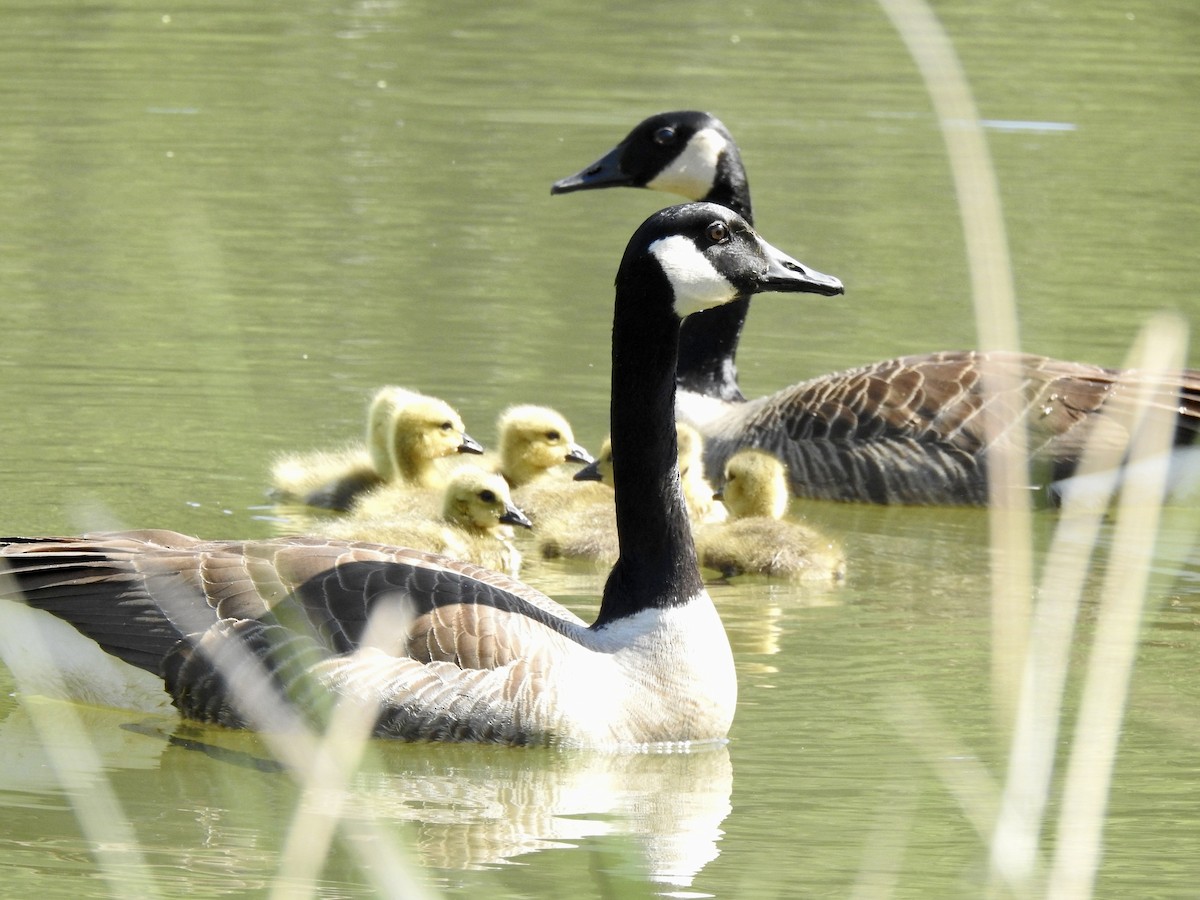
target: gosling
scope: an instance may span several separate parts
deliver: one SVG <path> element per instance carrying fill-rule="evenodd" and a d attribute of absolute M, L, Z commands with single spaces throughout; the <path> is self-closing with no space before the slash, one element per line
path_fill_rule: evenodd
<path fill-rule="evenodd" d="M 607 564 L 614 562 L 619 554 L 613 505 L 613 451 L 610 438 L 605 438 L 595 461 L 575 474 L 575 480 L 598 483 L 608 490 L 595 493 L 579 492 L 555 509 L 538 528 L 538 548 L 543 558 L 567 558 L 588 559 Z M 715 499 L 713 489 L 703 474 L 703 439 L 697 430 L 683 422 L 676 422 L 678 461 L 685 503 L 693 528 L 698 524 L 723 522 L 727 516 L 724 505 Z"/>
<path fill-rule="evenodd" d="M 435 462 L 456 453 L 482 453 L 482 447 L 466 433 L 461 416 L 445 402 L 401 387 L 387 386 L 377 390 L 368 408 L 366 444 L 335 450 L 281 457 L 272 468 L 273 497 L 280 502 L 299 502 L 309 506 L 338 511 L 350 510 L 363 495 L 389 483 L 433 491 L 445 485 L 445 475 Z"/>
<path fill-rule="evenodd" d="M 368 511 L 358 510 L 343 518 L 323 521 L 314 527 L 317 532 L 332 538 L 410 547 L 472 563 L 516 577 L 520 571 L 521 555 L 513 543 L 513 526 L 531 528 L 531 522 L 513 502 L 508 484 L 501 475 L 472 466 L 462 466 L 452 474 L 443 491 L 440 515 L 430 513 L 427 497 L 420 494 L 389 495 L 394 502 L 393 509 L 383 510 L 377 502 L 372 502 Z"/>
<path fill-rule="evenodd" d="M 725 578 L 748 574 L 806 582 L 840 583 L 845 577 L 845 557 L 837 544 L 809 527 L 784 519 L 790 496 L 786 468 L 776 457 L 758 449 L 747 449 L 734 454 L 725 464 L 723 485 L 717 495 L 724 503 L 730 518 L 727 522 L 697 527 L 693 532 L 701 566 L 718 571 Z"/>

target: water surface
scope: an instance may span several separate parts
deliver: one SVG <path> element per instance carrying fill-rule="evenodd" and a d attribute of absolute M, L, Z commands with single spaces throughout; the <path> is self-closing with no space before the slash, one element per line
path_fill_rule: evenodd
<path fill-rule="evenodd" d="M 738 363 L 750 396 L 815 374 L 903 353 L 977 345 L 956 205 L 940 133 L 913 63 L 872 2 L 669 3 L 582 8 L 414 2 L 150 4 L 123 0 L 111 4 L 50 2 L 3 9 L 0 118 L 0 379 L 6 400 L 0 450 L 4 529 L 17 534 L 156 525 L 214 538 L 271 534 L 263 491 L 274 454 L 354 439 L 371 389 L 396 382 L 446 398 L 485 443 L 508 402 L 542 402 L 561 409 L 593 450 L 605 433 L 612 275 L 629 233 L 667 198 L 633 190 L 550 198 L 548 184 L 597 157 L 647 113 L 697 106 L 720 115 L 742 144 L 761 230 L 773 244 L 846 281 L 847 297 L 756 299 Z M 893 510 L 811 504 L 792 509 L 845 545 L 850 577 L 837 591 L 753 581 L 711 586 L 738 656 L 741 701 L 728 747 L 688 755 L 618 758 L 481 748 L 376 746 L 354 781 L 353 812 L 403 845 L 419 877 L 450 896 L 640 896 L 670 889 L 688 896 L 979 896 L 985 880 L 986 846 L 954 793 L 978 765 L 999 778 L 1005 756 L 991 706 L 988 519 L 980 510 Z M 987 128 L 1009 230 L 1025 350 L 1118 365 L 1147 314 L 1166 308 L 1197 322 L 1197 17 L 1186 0 L 1109 5 L 990 2 L 934 4 L 960 54 Z M 144 867 L 164 897 L 263 893 L 275 878 L 299 792 L 254 737 L 82 708 L 83 731 L 134 832 Z M 1189 896 L 1200 874 L 1195 521 L 1180 512 L 1165 525 L 1111 801 L 1098 895 Z M 75 740 L 49 702 L 32 714 L 0 672 L 1 867 L 10 892 L 79 897 L 111 894 L 43 747 Z M 602 572 L 542 563 L 527 577 L 585 614 L 594 609 Z M 331 898 L 379 893 L 348 843 L 330 851 L 317 894 Z M 1088 584 L 1076 656 L 1085 659 L 1102 572 Z M 1044 549 L 1057 518 L 1041 512 L 1033 536 Z"/>

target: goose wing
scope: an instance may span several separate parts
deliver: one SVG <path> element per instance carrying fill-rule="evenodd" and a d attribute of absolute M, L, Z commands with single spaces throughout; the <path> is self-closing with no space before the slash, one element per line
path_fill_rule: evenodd
<path fill-rule="evenodd" d="M 402 691 L 406 682 L 416 694 L 406 702 L 411 708 L 434 682 L 449 692 L 488 671 L 543 658 L 549 645 L 573 641 L 586 627 L 578 617 L 544 595 L 504 575 L 423 552 L 371 544 L 298 537 L 248 541 L 202 541 L 169 532 L 147 531 L 89 535 L 78 538 L 15 538 L 0 542 L 0 555 L 12 576 L 0 583 L 0 594 L 56 614 L 118 658 L 164 677 L 175 703 L 186 716 L 235 724 L 225 680 L 213 669 L 222 645 L 249 649 L 285 688 L 301 673 L 321 663 L 331 667 L 360 647 L 372 616 L 380 608 L 396 613 L 391 631 L 371 638 L 394 661 L 391 692 Z"/>
<path fill-rule="evenodd" d="M 517 658 L 497 668 L 465 668 L 452 662 L 396 657 L 376 647 L 362 647 L 349 654 L 334 654 L 312 636 L 257 619 L 219 621 L 193 641 L 179 642 L 164 662 L 164 680 L 176 706 L 187 718 L 235 727 L 276 730 L 289 727 L 297 713 L 322 730 L 333 702 L 339 695 L 368 706 L 375 717 L 375 735 L 408 740 L 476 741 L 518 744 L 550 742 L 557 723 L 542 658 Z"/>
<path fill-rule="evenodd" d="M 743 407 L 738 432 L 717 430 L 709 439 L 706 468 L 714 478 L 730 455 L 742 446 L 759 446 L 786 461 L 794 494 L 836 500 L 868 500 L 881 503 L 986 503 L 986 453 L 995 440 L 1003 440 L 1019 421 L 1028 425 L 1033 461 L 1048 465 L 1052 479 L 1071 474 L 1089 438 L 1115 441 L 1124 435 L 1095 428 L 1101 408 L 1119 409 L 1133 403 L 1137 394 L 1119 370 L 1025 354 L 995 352 L 955 351 L 893 359 L 803 382 Z M 1200 427 L 1200 373 L 1186 372 L 1176 378 L 1158 379 L 1155 403 L 1178 412 L 1177 444 L 1191 443 Z M 988 373 L 1012 376 L 1015 390 L 997 392 L 985 385 Z M 1004 424 L 995 439 L 988 435 L 986 421 L 993 414 Z"/>

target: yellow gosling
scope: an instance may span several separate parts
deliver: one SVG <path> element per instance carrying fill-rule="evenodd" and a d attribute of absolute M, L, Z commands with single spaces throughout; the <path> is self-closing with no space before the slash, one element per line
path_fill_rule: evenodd
<path fill-rule="evenodd" d="M 440 516 L 429 517 L 423 508 L 427 502 L 419 495 L 391 492 L 388 496 L 396 503 L 390 513 L 383 510 L 376 497 L 371 497 L 370 512 L 357 510 L 348 517 L 319 523 L 314 531 L 332 538 L 410 547 L 447 556 L 516 576 L 520 570 L 521 555 L 513 543 L 513 526 L 530 527 L 529 519 L 513 504 L 508 484 L 501 475 L 465 465 L 454 473 L 444 488 Z"/>
<path fill-rule="evenodd" d="M 385 484 L 393 483 L 430 490 L 439 488 L 446 482 L 435 461 L 456 453 L 479 453 L 483 449 L 466 432 L 461 416 L 444 401 L 395 386 L 386 386 L 376 392 L 368 408 L 366 444 L 335 451 L 319 451 L 282 457 L 272 468 L 272 494 L 277 500 L 303 503 L 315 507 L 338 510 L 350 509 L 362 495 Z"/>
<path fill-rule="evenodd" d="M 539 551 L 544 558 L 579 558 L 612 564 L 618 556 L 615 515 L 611 490 L 614 484 L 612 443 L 610 438 L 604 438 L 596 460 L 576 474 L 575 479 L 605 486 L 609 491 L 576 492 L 569 502 L 562 502 L 535 520 L 538 524 L 536 535 Z M 703 474 L 703 439 L 695 429 L 678 421 L 676 427 L 679 470 L 684 498 L 691 524 L 724 522 L 727 516 L 724 504 L 715 500 L 713 489 Z"/>
<path fill-rule="evenodd" d="M 693 531 L 701 566 L 719 571 L 725 577 L 748 574 L 815 582 L 841 582 L 845 576 L 845 556 L 835 542 L 811 528 L 782 518 L 787 509 L 790 493 L 785 467 L 776 457 L 759 450 L 751 449 L 737 452 L 726 462 L 724 483 L 720 494 L 731 518 L 727 522 L 700 526 Z"/>
<path fill-rule="evenodd" d="M 572 429 L 568 422 L 559 412 L 546 407 L 526 404 L 509 407 L 497 419 L 498 448 L 500 457 L 499 470 L 513 488 L 523 487 L 567 462 L 586 464 L 592 462 L 592 456 L 575 441 Z"/>

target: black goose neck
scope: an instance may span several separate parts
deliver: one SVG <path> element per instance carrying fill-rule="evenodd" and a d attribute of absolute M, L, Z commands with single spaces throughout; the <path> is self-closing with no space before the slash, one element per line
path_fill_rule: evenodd
<path fill-rule="evenodd" d="M 671 286 L 656 261 L 644 256 L 623 264 L 618 276 L 613 332 L 610 434 L 613 451 L 616 512 L 620 554 L 606 584 L 595 628 L 649 608 L 664 608 L 685 604 L 703 590 L 679 478 L 674 413 L 675 390 L 674 379 L 680 321 L 670 302 Z"/>
<path fill-rule="evenodd" d="M 707 195 L 702 199 L 732 209 L 740 215 L 753 227 L 754 223 L 750 193 L 747 176 L 738 149 L 731 136 L 727 134 L 728 142 L 719 157 L 713 183 Z"/>
<path fill-rule="evenodd" d="M 677 374 L 678 389 L 729 402 L 745 402 L 738 383 L 736 353 L 749 308 L 750 299 L 739 299 L 729 303 L 693 314 L 684 321 L 680 329 Z M 736 146 L 731 136 L 719 159 L 713 185 L 703 200 L 716 203 L 734 210 L 753 226 L 753 215 L 747 177 Z"/>

